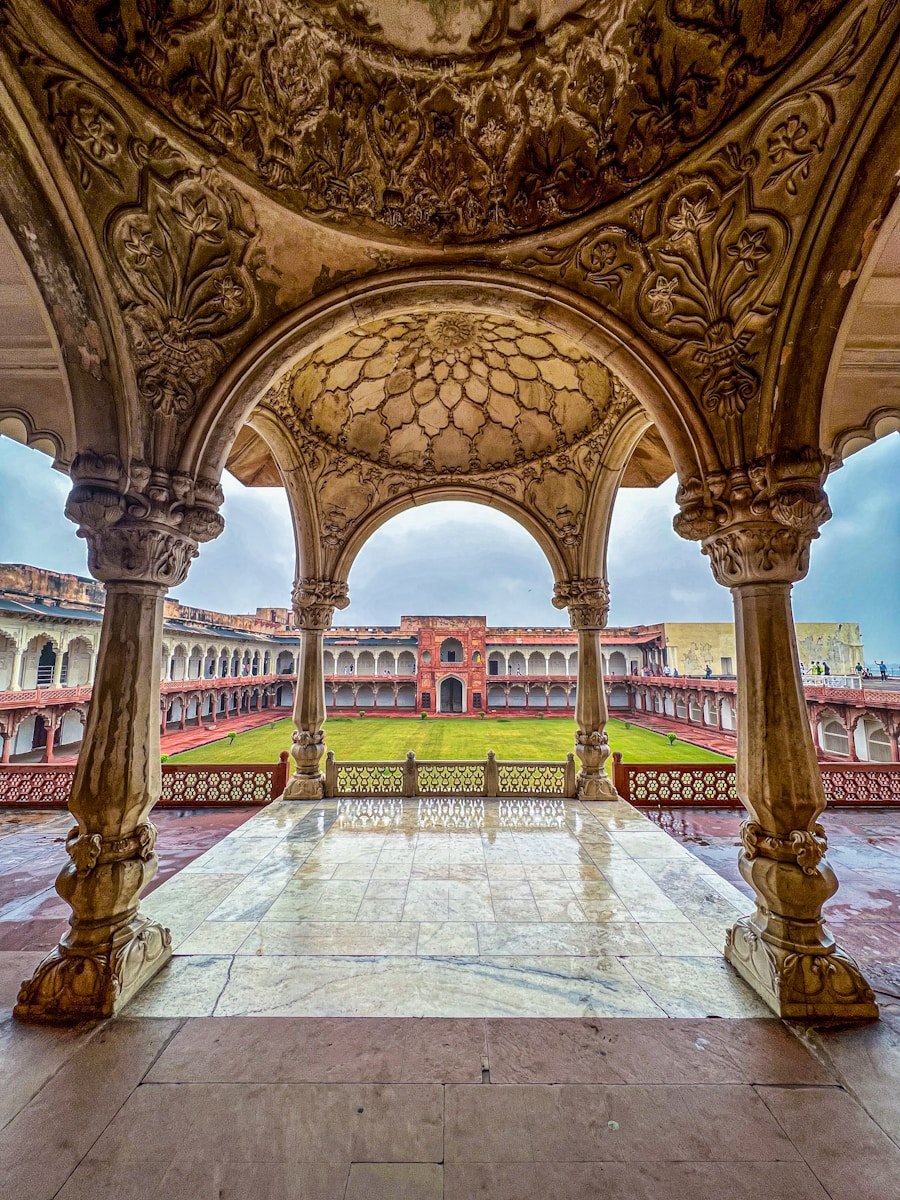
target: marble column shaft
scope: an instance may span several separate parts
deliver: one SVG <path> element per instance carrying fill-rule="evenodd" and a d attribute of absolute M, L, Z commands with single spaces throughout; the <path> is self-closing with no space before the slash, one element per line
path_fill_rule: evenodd
<path fill-rule="evenodd" d="M 223 525 L 216 511 L 223 497 L 216 483 L 200 484 L 148 470 L 143 463 L 125 465 L 112 457 L 87 454 L 76 457 L 71 469 L 74 485 L 66 511 L 88 543 L 91 574 L 107 586 L 97 665 L 82 746 L 68 805 L 77 822 L 65 842 L 69 859 L 57 877 L 57 891 L 72 909 L 68 930 L 20 991 L 14 1014 L 21 1019 L 65 1023 L 104 1019 L 114 1014 L 172 957 L 170 932 L 139 912 L 140 895 L 156 871 L 156 831 L 148 817 L 160 793 L 160 663 L 164 598 L 169 586 L 183 582 L 199 542 L 218 535 Z"/>
<path fill-rule="evenodd" d="M 295 584 L 293 598 L 295 623 L 300 631 L 300 651 L 295 690 L 294 717 L 295 729 L 292 738 L 291 754 L 296 764 L 296 772 L 289 781 L 284 794 L 285 799 L 319 799 L 323 797 L 325 781 L 321 762 L 326 751 L 324 727 L 326 716 L 324 677 L 324 636 L 332 621 L 335 607 L 344 608 L 349 602 L 346 585 L 330 580 L 303 578 Z"/>
<path fill-rule="evenodd" d="M 737 791 L 749 815 L 741 830 L 740 872 L 756 894 L 756 912 L 738 920 L 726 936 L 725 957 L 780 1017 L 860 1019 L 878 1015 L 874 995 L 857 964 L 837 944 L 822 920 L 822 905 L 837 892 L 837 879 L 826 858 L 827 840 L 819 819 L 826 805 L 803 688 L 790 599 L 792 583 L 806 576 L 811 541 L 830 514 L 822 485 L 827 465 L 814 450 L 735 469 L 727 479 L 716 482 L 716 506 L 698 480 L 679 489 L 680 516 L 675 523 L 678 533 L 701 540 L 717 581 L 732 590 L 737 658 Z"/>

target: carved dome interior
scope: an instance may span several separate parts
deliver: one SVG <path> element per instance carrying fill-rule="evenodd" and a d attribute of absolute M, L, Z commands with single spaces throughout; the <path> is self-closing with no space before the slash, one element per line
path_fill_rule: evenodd
<path fill-rule="evenodd" d="M 632 192 L 687 154 L 740 109 L 820 31 L 842 0 L 807 3 L 697 4 L 681 0 L 323 0 L 180 0 L 164 5 L 111 6 L 104 0 L 49 0 L 62 19 L 129 87 L 215 155 L 222 155 L 292 210 L 358 232 L 368 230 L 428 243 L 478 242 L 551 227 Z"/>
<path fill-rule="evenodd" d="M 428 311 L 368 322 L 326 343 L 294 370 L 269 403 L 280 415 L 295 414 L 307 431 L 335 449 L 386 467 L 426 474 L 479 474 L 522 465 L 561 451 L 601 430 L 613 419 L 614 384 L 610 373 L 565 335 L 524 319 L 462 311 Z"/>

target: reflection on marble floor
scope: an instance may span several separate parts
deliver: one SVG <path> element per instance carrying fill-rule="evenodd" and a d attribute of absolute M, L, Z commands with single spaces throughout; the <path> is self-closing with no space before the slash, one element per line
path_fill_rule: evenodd
<path fill-rule="evenodd" d="M 750 907 L 747 898 L 625 802 L 589 806 L 569 801 L 373 800 L 270 805 L 148 896 L 145 909 L 172 928 L 176 957 L 127 1010 L 131 1015 L 582 1016 L 750 1016 L 768 1013 L 720 957 L 726 927 Z"/>

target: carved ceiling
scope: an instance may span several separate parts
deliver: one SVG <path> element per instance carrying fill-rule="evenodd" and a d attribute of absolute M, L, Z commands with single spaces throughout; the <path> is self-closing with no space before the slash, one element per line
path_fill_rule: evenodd
<path fill-rule="evenodd" d="M 173 0 L 165 4 L 116 5 L 103 0 L 49 0 L 62 18 L 129 86 L 215 154 L 223 154 L 287 206 L 314 218 L 359 230 L 372 229 L 426 242 L 479 242 L 547 228 L 629 193 L 678 161 L 745 105 L 822 29 L 843 0 L 741 4 L 704 0 L 274 0 Z"/>
<path fill-rule="evenodd" d="M 525 320 L 461 311 L 420 313 L 367 323 L 325 344 L 293 372 L 286 387 L 280 388 L 280 405 L 290 405 L 309 432 L 332 447 L 374 463 L 426 475 L 469 475 L 520 466 L 563 450 L 603 428 L 614 395 L 611 374 L 564 335 Z"/>

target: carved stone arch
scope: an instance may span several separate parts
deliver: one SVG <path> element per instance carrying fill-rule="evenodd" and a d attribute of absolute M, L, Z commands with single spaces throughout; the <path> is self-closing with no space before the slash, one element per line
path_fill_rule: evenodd
<path fill-rule="evenodd" d="M 545 554 L 556 582 L 565 580 L 572 568 L 566 557 L 565 548 L 559 545 L 548 530 L 522 505 L 492 491 L 469 484 L 459 484 L 451 487 L 439 486 L 407 494 L 373 509 L 355 528 L 345 543 L 339 547 L 330 568 L 330 578 L 346 583 L 356 557 L 363 546 L 376 531 L 394 517 L 417 506 L 440 501 L 467 501 L 494 508 L 508 516 L 530 533 Z"/>
<path fill-rule="evenodd" d="M 251 414 L 247 424 L 266 443 L 285 491 L 291 512 L 298 576 L 321 578 L 325 568 L 322 558 L 322 547 L 318 532 L 316 493 L 310 481 L 308 470 L 295 441 L 276 413 L 268 409 L 257 408 Z"/>
<path fill-rule="evenodd" d="M 843 138 L 806 221 L 772 335 L 763 382 L 764 399 L 768 397 L 756 447 L 759 455 L 811 446 L 829 450 L 822 442 L 820 423 L 824 397 L 834 381 L 835 357 L 842 350 L 841 326 L 865 277 L 866 266 L 898 195 L 897 171 L 900 164 L 900 121 L 897 116 L 900 99 L 900 8 L 883 4 L 881 26 L 894 29 L 881 60 L 868 81 L 864 100 L 854 109 L 855 119 Z M 867 428 L 868 417 L 859 421 L 859 430 Z"/>
<path fill-rule="evenodd" d="M 28 411 L 34 435 L 58 442 L 57 460 L 65 467 L 83 449 L 128 461 L 135 442 L 137 388 L 132 363 L 108 271 L 74 187 L 46 127 L 5 56 L 0 52 L 0 218 L 30 275 L 57 355 L 67 411 L 61 411 L 51 427 Z"/>
<path fill-rule="evenodd" d="M 702 477 L 721 468 L 708 425 L 687 390 L 663 358 L 622 319 L 594 301 L 536 275 L 463 263 L 406 268 L 370 275 L 318 297 L 276 323 L 235 358 L 211 392 L 186 435 L 180 469 L 218 479 L 238 433 L 265 392 L 310 353 L 328 341 L 364 322 L 403 315 L 438 304 L 441 309 L 501 314 L 533 320 L 567 336 L 604 366 L 639 399 L 656 425 L 680 477 Z"/>
<path fill-rule="evenodd" d="M 585 531 L 579 554 L 579 574 L 586 578 L 595 577 L 606 578 L 607 572 L 606 558 L 609 534 L 615 503 L 623 477 L 634 453 L 651 423 L 649 416 L 645 410 L 639 408 L 626 417 L 614 432 L 604 451 L 604 469 L 596 472 L 586 508 L 584 524 Z"/>

